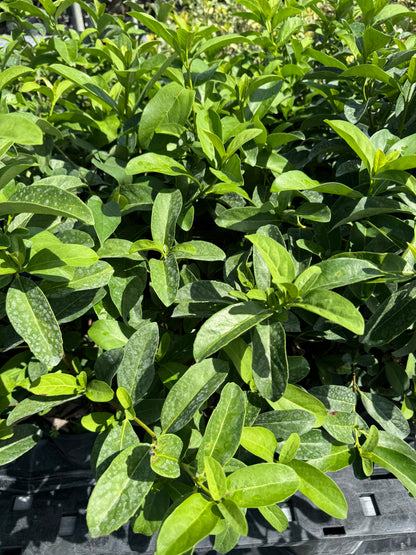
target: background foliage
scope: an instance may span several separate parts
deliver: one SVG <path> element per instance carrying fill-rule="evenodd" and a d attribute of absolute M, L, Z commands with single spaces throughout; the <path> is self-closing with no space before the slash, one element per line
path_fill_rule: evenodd
<path fill-rule="evenodd" d="M 209 533 L 216 536 L 215 550 L 226 554 L 247 531 L 246 510 L 256 508 L 280 532 L 288 523 L 278 504 L 299 490 L 331 516 L 345 518 L 348 510 L 343 494 L 326 473 L 352 465 L 358 478 L 371 475 L 374 462 L 394 473 L 414 496 L 416 492 L 416 453 L 407 441 L 415 408 L 415 268 L 416 148 L 415 119 L 416 58 L 415 13 L 404 6 L 380 0 L 301 1 L 245 0 L 239 3 L 200 3 L 201 13 L 185 5 L 158 4 L 151 15 L 132 2 L 125 2 L 130 18 L 106 13 L 105 4 L 79 2 L 92 24 L 81 34 L 65 28 L 59 20 L 72 1 L 4 0 L 0 19 L 14 27 L 0 56 L 0 218 L 0 347 L 0 462 L 5 465 L 29 450 L 43 434 L 56 433 L 54 417 L 66 416 L 69 430 L 97 432 L 91 463 L 97 480 L 86 515 L 92 536 L 107 535 L 129 520 L 134 532 L 151 535 L 159 531 L 157 554 L 186 554 Z"/>

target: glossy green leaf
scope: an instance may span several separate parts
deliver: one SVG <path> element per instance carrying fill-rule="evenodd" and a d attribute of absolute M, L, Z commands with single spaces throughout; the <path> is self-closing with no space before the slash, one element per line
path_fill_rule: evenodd
<path fill-rule="evenodd" d="M 56 406 L 61 405 L 80 396 L 78 393 L 73 395 L 62 395 L 55 397 L 35 396 L 37 395 L 30 396 L 24 399 L 17 404 L 8 415 L 7 422 L 8 425 L 12 425 L 22 419 L 40 412 L 45 411 Z"/>
<path fill-rule="evenodd" d="M 150 275 L 151 279 L 151 284 L 156 294 L 165 306 L 170 306 L 175 300 L 177 294 L 179 283 L 179 271 L 177 262 L 175 256 L 170 253 L 167 257 L 161 260 L 153 258 L 149 260 Z"/>
<path fill-rule="evenodd" d="M 180 191 L 176 189 L 177 190 L 159 192 L 154 202 L 152 211 L 151 222 L 151 231 L 153 240 L 163 245 L 166 245 L 170 249 L 174 243 L 176 223 L 182 208 L 182 196 Z"/>
<path fill-rule="evenodd" d="M 12 82 L 18 79 L 24 75 L 35 71 L 31 68 L 20 65 L 16 65 L 6 68 L 8 69 L 3 69 L 0 75 L 0 90 L 6 87 Z M 1 123 L 0 126 L 1 128 Z"/>
<path fill-rule="evenodd" d="M 102 287 L 108 284 L 114 271 L 111 265 L 103 261 L 100 260 L 92 265 L 87 267 L 75 268 L 72 278 L 64 284 L 66 289 L 78 291 L 85 290 L 95 289 L 99 287 Z M 54 286 L 49 284 L 42 289 L 50 291 L 59 286 L 57 285 Z"/>
<path fill-rule="evenodd" d="M 91 467 L 93 470 L 95 478 L 98 479 L 108 468 L 113 460 L 118 456 L 120 452 L 130 447 L 139 445 L 140 441 L 135 432 L 132 426 L 128 420 L 119 421 L 114 419 L 110 428 L 99 434 L 94 444 L 91 454 Z"/>
<path fill-rule="evenodd" d="M 180 477 L 179 458 L 183 448 L 183 442 L 179 437 L 173 434 L 165 434 L 158 437 L 155 444 L 152 446 L 150 460 L 151 467 L 155 473 L 161 476 L 172 479 Z"/>
<path fill-rule="evenodd" d="M 194 356 L 197 362 L 211 355 L 271 315 L 271 311 L 263 307 L 258 302 L 250 301 L 251 302 L 239 303 L 224 308 L 209 318 L 201 327 L 195 339 L 194 346 Z"/>
<path fill-rule="evenodd" d="M 88 332 L 89 337 L 98 345 L 104 349 L 109 350 L 122 347 L 128 342 L 128 338 L 129 332 L 127 326 L 115 320 L 106 319 L 106 320 L 96 320 L 89 329 Z"/>
<path fill-rule="evenodd" d="M 357 413 L 353 413 L 338 411 L 337 412 L 328 414 L 327 418 L 323 425 L 324 429 L 335 439 L 339 442 L 347 444 L 355 443 L 355 436 L 354 432 L 356 428 L 362 427 L 360 420 L 362 420 Z"/>
<path fill-rule="evenodd" d="M 134 333 L 128 340 L 125 346 L 122 360 L 117 371 L 117 381 L 119 386 L 125 388 L 131 396 L 134 406 L 144 397 L 154 378 L 154 360 L 158 347 L 159 337 L 158 326 L 155 322 L 142 321 Z"/>
<path fill-rule="evenodd" d="M 320 428 L 327 416 L 327 412 L 323 403 L 306 391 L 299 387 L 291 384 L 288 384 L 285 392 L 282 398 L 277 401 L 268 403 L 276 410 L 281 410 L 302 409 L 310 412 L 315 416 L 316 420 L 315 426 Z"/>
<path fill-rule="evenodd" d="M 318 268 L 321 272 L 313 285 L 313 289 L 325 288 L 326 289 L 331 289 L 375 278 L 384 274 L 376 265 L 369 261 L 356 259 L 337 257 L 320 262 L 314 267 Z"/>
<path fill-rule="evenodd" d="M 239 445 L 244 422 L 245 410 L 245 399 L 242 390 L 238 385 L 231 382 L 225 385 L 221 393 L 220 399 L 210 417 L 200 444 L 197 455 L 198 469 L 202 471 L 205 456 L 211 456 L 223 466 L 233 457 Z"/>
<path fill-rule="evenodd" d="M 398 84 L 394 78 L 375 64 L 364 64 L 366 63 L 347 68 L 340 76 L 342 78 L 350 77 L 355 78 L 359 77 L 367 79 L 373 79 L 387 84 L 394 89 L 398 89 Z M 336 121 L 337 125 L 339 125 L 340 121 Z M 329 122 L 331 126 L 332 126 L 332 122 Z M 333 128 L 337 131 L 338 133 L 337 129 Z"/>
<path fill-rule="evenodd" d="M 93 412 L 87 415 L 86 415 L 81 418 L 81 423 L 83 427 L 87 430 L 96 433 L 108 429 L 113 424 L 114 420 L 114 414 L 107 412 Z"/>
<path fill-rule="evenodd" d="M 298 409 L 294 409 L 290 410 L 280 410 L 265 412 L 258 417 L 255 422 L 255 426 L 261 426 L 266 428 L 273 432 L 276 438 L 286 439 L 293 433 L 300 435 L 312 429 L 316 422 L 316 418 L 312 413 Z"/>
<path fill-rule="evenodd" d="M 316 289 L 303 296 L 301 301 L 294 301 L 291 306 L 302 308 L 318 315 L 346 328 L 356 334 L 361 335 L 364 331 L 364 320 L 360 313 L 350 301 L 335 292 L 324 289 Z"/>
<path fill-rule="evenodd" d="M 311 388 L 309 392 L 320 400 L 328 410 L 333 411 L 353 412 L 355 410 L 356 402 L 356 395 L 352 389 L 344 386 L 332 385 L 324 385 Z"/>
<path fill-rule="evenodd" d="M 276 283 L 292 282 L 295 278 L 295 267 L 291 256 L 287 250 L 279 243 L 270 237 L 262 235 L 256 234 L 252 235 L 246 236 L 254 245 L 257 248 L 267 264 L 273 280 Z"/>
<path fill-rule="evenodd" d="M 152 489 L 146 496 L 144 503 L 141 506 L 138 511 L 130 520 L 131 528 L 135 534 L 141 534 L 151 536 L 159 530 L 170 503 L 170 498 L 168 492 L 165 490 L 160 490 Z"/>
<path fill-rule="evenodd" d="M 360 391 L 360 398 L 368 414 L 388 432 L 396 436 L 401 439 L 407 437 L 410 432 L 409 424 L 397 406 L 393 402 L 386 398 L 376 394 Z"/>
<path fill-rule="evenodd" d="M 254 382 L 261 396 L 274 402 L 284 394 L 288 380 L 288 365 L 286 351 L 286 335 L 281 323 L 270 319 L 257 324 L 252 331 L 252 344 L 253 352 L 252 369 Z"/>
<path fill-rule="evenodd" d="M 248 526 L 246 518 L 241 509 L 235 502 L 230 499 L 225 499 L 220 503 L 218 504 L 218 508 L 228 524 L 240 535 L 246 536 L 248 533 Z"/>
<path fill-rule="evenodd" d="M 124 524 L 137 510 L 143 502 L 153 483 L 155 474 L 150 467 L 150 459 L 149 455 L 150 445 L 141 444 L 136 446 L 131 446 L 123 450 L 112 462 L 108 468 L 99 479 L 90 497 L 87 509 L 87 523 L 91 537 L 96 537 L 109 534 Z"/>
<path fill-rule="evenodd" d="M 212 395 L 225 379 L 228 372 L 228 366 L 226 362 L 218 359 L 208 359 L 196 364 L 192 365 L 179 379 L 173 386 L 169 392 L 162 409 L 161 418 L 162 429 L 166 432 L 174 433 L 187 424 L 194 414 L 206 399 Z"/>
<path fill-rule="evenodd" d="M 252 380 L 252 348 L 240 338 L 237 338 L 223 348 L 224 351 L 231 361 L 244 382 L 249 384 Z"/>
<path fill-rule="evenodd" d="M 342 492 L 334 481 L 318 469 L 305 462 L 296 460 L 287 464 L 298 474 L 299 480 L 299 484 L 298 489 L 316 505 L 325 512 L 336 518 L 344 519 L 347 517 L 348 505 Z"/>
<path fill-rule="evenodd" d="M 299 480 L 295 472 L 290 468 L 283 465 L 272 463 L 261 463 L 242 468 L 229 475 L 227 479 L 227 491 L 229 498 L 242 507 L 248 508 L 266 506 L 282 501 L 294 494 L 298 488 Z"/>
<path fill-rule="evenodd" d="M 188 497 L 179 505 L 173 511 L 166 519 L 163 523 L 157 541 L 157 555 L 176 555 L 184 553 L 193 548 L 198 542 L 211 533 L 220 518 L 216 504 L 206 499 L 199 493 L 195 493 Z"/>
<path fill-rule="evenodd" d="M 350 465 L 354 462 L 356 454 L 356 448 L 351 448 L 344 444 L 345 445 L 332 445 L 331 450 L 327 453 L 323 454 L 319 457 L 307 460 L 309 464 L 317 468 L 323 472 L 335 472 Z"/>
<path fill-rule="evenodd" d="M 213 499 L 217 501 L 221 500 L 225 496 L 226 492 L 226 476 L 221 464 L 214 458 L 210 456 L 205 456 L 203 460 L 203 465 L 204 471 L 207 481 L 208 488 Z"/>
<path fill-rule="evenodd" d="M 269 463 L 273 462 L 274 458 L 274 454 L 277 446 L 277 441 L 273 433 L 268 429 L 258 426 L 253 427 L 244 427 L 241 436 L 241 444 L 246 450 Z"/>
<path fill-rule="evenodd" d="M 279 462 L 283 464 L 289 463 L 293 460 L 296 455 L 300 445 L 301 440 L 298 434 L 292 433 L 289 437 L 285 442 L 280 452 L 279 457 Z"/>
<path fill-rule="evenodd" d="M 343 225 L 351 222 L 368 218 L 381 214 L 390 214 L 399 212 L 408 213 L 413 213 L 411 208 L 407 205 L 394 199 L 385 196 L 381 197 L 364 197 L 358 200 L 348 199 L 343 199 L 342 203 L 333 208 L 333 219 L 334 223 L 333 230 Z"/>
<path fill-rule="evenodd" d="M 184 175 L 195 181 L 195 179 L 185 168 L 181 163 L 170 157 L 163 155 L 149 152 L 131 159 L 128 163 L 125 169 L 127 175 L 134 175 L 151 172 L 160 173 L 166 175 L 177 176 Z"/>
<path fill-rule="evenodd" d="M 37 436 L 38 428 L 30 424 L 21 424 L 13 428 L 13 436 L 7 439 L 0 440 L 0 465 L 4 465 L 13 461 L 34 447 L 39 439 Z"/>
<path fill-rule="evenodd" d="M 361 447 L 361 452 L 364 453 L 372 452 L 377 446 L 379 442 L 379 431 L 376 426 L 372 425 L 365 441 Z"/>
<path fill-rule="evenodd" d="M 350 122 L 339 120 L 324 120 L 340 137 L 346 141 L 363 162 L 369 172 L 372 173 L 376 150 L 375 148 L 366 135 L 357 127 Z M 365 63 L 363 65 L 352 68 L 343 73 L 344 76 L 349 71 L 353 73 L 360 68 L 364 68 Z M 354 75 L 357 76 L 356 72 Z"/>
<path fill-rule="evenodd" d="M 13 327 L 20 336 L 24 339 L 35 356 L 42 362 L 48 366 L 56 366 L 62 358 L 63 354 L 62 336 L 58 324 L 46 297 L 37 285 L 29 279 L 20 276 L 11 285 L 8 290 L 6 300 L 6 312 Z"/>
<path fill-rule="evenodd" d="M 213 261 L 224 260 L 226 256 L 223 250 L 212 243 L 204 241 L 195 240 L 173 246 L 172 251 L 177 259 L 185 258 L 191 260 Z"/>
<path fill-rule="evenodd" d="M 93 224 L 93 217 L 91 212 L 87 206 L 77 197 L 72 193 L 52 185 L 38 185 L 34 184 L 19 190 L 12 194 L 7 201 L 0 203 L 0 215 L 17 214 L 24 212 L 35 214 L 43 214 L 60 216 L 77 219 L 87 224 Z"/>
<path fill-rule="evenodd" d="M 65 395 L 74 395 L 78 393 L 80 387 L 75 376 L 58 372 L 54 373 L 43 375 L 32 383 L 29 388 L 30 392 L 36 395 L 56 396 Z"/>
<path fill-rule="evenodd" d="M 138 138 L 141 145 L 144 149 L 148 147 L 154 134 L 156 129 L 168 124 L 175 124 L 184 125 L 186 122 L 192 107 L 195 91 L 186 88 L 174 82 L 172 82 L 159 89 L 157 92 L 146 105 L 141 116 L 138 132 Z"/>

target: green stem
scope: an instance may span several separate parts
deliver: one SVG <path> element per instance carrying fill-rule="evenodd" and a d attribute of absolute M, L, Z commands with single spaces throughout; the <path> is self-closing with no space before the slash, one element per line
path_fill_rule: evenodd
<path fill-rule="evenodd" d="M 136 417 L 135 416 L 133 420 L 147 432 L 152 438 L 156 439 L 157 437 L 157 435 L 143 422 L 138 418 Z"/>
<path fill-rule="evenodd" d="M 181 468 L 189 475 L 196 485 L 211 497 L 211 494 L 208 488 L 202 484 L 200 480 L 195 476 L 187 464 L 183 463 L 180 463 Z"/>

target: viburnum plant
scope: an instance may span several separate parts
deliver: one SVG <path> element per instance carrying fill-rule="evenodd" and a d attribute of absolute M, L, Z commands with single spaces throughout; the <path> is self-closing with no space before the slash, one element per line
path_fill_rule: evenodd
<path fill-rule="evenodd" d="M 104 4 L 79 2 L 91 24 L 81 35 L 58 22 L 73 0 L 3 0 L 0 19 L 13 28 L 0 55 L 0 308 L 1 312 L 0 343 L 0 464 L 9 463 L 31 449 L 50 428 L 50 416 L 59 416 L 62 405 L 75 407 L 72 429 L 97 433 L 90 462 L 97 481 L 89 500 L 87 520 L 91 536 L 107 535 L 129 521 L 135 534 L 158 534 L 157 555 L 189 553 L 206 535 L 215 534 L 215 550 L 226 554 L 247 531 L 246 509 L 256 509 L 280 532 L 289 524 L 279 504 L 299 490 L 328 515 L 346 519 L 348 508 L 343 494 L 327 473 L 352 465 L 358 478 L 372 475 L 374 462 L 395 475 L 416 496 L 416 453 L 407 440 L 416 405 L 415 387 L 416 241 L 415 231 L 416 189 L 416 57 L 415 12 L 383 0 L 347 1 L 241 0 L 237 17 L 252 21 L 244 32 L 223 35 L 215 25 L 189 25 L 168 5 L 159 5 L 156 17 L 127 1 L 130 19 L 106 14 Z"/>

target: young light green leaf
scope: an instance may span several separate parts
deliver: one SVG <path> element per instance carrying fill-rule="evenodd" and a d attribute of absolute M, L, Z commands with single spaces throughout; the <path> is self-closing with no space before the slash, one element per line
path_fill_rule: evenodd
<path fill-rule="evenodd" d="M 296 472 L 287 466 L 273 463 L 261 463 L 242 468 L 229 475 L 227 479 L 227 496 L 241 507 L 254 508 L 270 505 L 284 500 L 294 494 L 298 488 L 299 482 Z"/>
<path fill-rule="evenodd" d="M 354 432 L 357 427 L 363 428 L 362 420 L 356 412 L 348 412 L 338 411 L 333 414 L 329 413 L 322 427 L 334 438 L 339 442 L 347 444 L 351 444 L 355 442 L 355 436 Z"/>
<path fill-rule="evenodd" d="M 94 379 L 88 382 L 87 389 L 85 394 L 87 398 L 94 402 L 101 403 L 105 403 L 110 401 L 114 398 L 114 393 L 112 389 L 106 382 Z"/>
<path fill-rule="evenodd" d="M 109 350 L 122 347 L 128 342 L 129 328 L 120 322 L 109 319 L 95 321 L 89 329 L 88 332 L 89 337 L 98 345 L 104 349 Z"/>
<path fill-rule="evenodd" d="M 136 331 L 129 339 L 124 348 L 124 352 L 122 360 L 117 371 L 117 379 L 118 385 L 126 389 L 130 395 L 134 406 L 144 397 L 154 378 L 154 360 L 158 346 L 159 336 L 158 327 L 155 322 L 142 321 L 138 326 Z"/>
<path fill-rule="evenodd" d="M 182 208 L 182 196 L 180 190 L 176 189 L 169 191 L 162 191 L 158 193 L 153 204 L 151 220 L 151 231 L 153 240 L 163 245 L 170 249 L 174 243 L 175 235 L 176 223 Z"/>
<path fill-rule="evenodd" d="M 376 154 L 376 149 L 365 134 L 357 127 L 350 122 L 339 120 L 324 120 L 340 137 L 346 141 L 349 146 L 350 146 L 363 162 L 370 174 L 372 174 L 375 156 Z"/>
<path fill-rule="evenodd" d="M 327 412 L 322 402 L 306 391 L 299 387 L 292 384 L 288 384 L 285 392 L 282 398 L 274 402 L 269 402 L 270 406 L 276 410 L 302 409 L 310 412 L 315 416 L 316 420 L 315 426 L 320 428 L 327 416 Z"/>
<path fill-rule="evenodd" d="M 295 457 L 300 445 L 301 440 L 298 434 L 292 433 L 289 437 L 285 442 L 280 452 L 279 458 L 279 462 L 283 464 L 290 463 Z"/>
<path fill-rule="evenodd" d="M 221 393 L 220 400 L 211 415 L 197 453 L 198 470 L 202 472 L 205 456 L 213 457 L 216 460 L 223 466 L 232 458 L 239 445 L 244 422 L 245 408 L 245 399 L 241 388 L 232 382 L 225 385 Z"/>
<path fill-rule="evenodd" d="M 43 142 L 43 135 L 42 131 L 38 125 L 32 121 L 18 114 L 11 113 L 9 114 L 0 114 L 0 139 L 8 141 L 10 143 L 18 143 L 24 145 L 41 145 Z"/>
<path fill-rule="evenodd" d="M 167 124 L 185 125 L 192 107 L 193 102 L 195 95 L 195 91 L 183 87 L 176 82 L 172 82 L 159 89 L 156 93 L 146 105 L 142 113 L 138 130 L 138 137 L 140 144 L 143 148 L 148 148 L 156 130 Z"/>
<path fill-rule="evenodd" d="M 213 261 L 224 260 L 226 256 L 223 250 L 212 243 L 204 241 L 195 240 L 175 245 L 171 250 L 177 259 L 185 258 L 191 260 Z"/>
<path fill-rule="evenodd" d="M 0 465 L 4 465 L 13 461 L 34 447 L 40 437 L 37 437 L 38 428 L 30 424 L 22 424 L 13 428 L 13 435 L 7 439 L 0 440 Z"/>
<path fill-rule="evenodd" d="M 170 498 L 168 492 L 165 490 L 159 490 L 153 489 L 147 494 L 144 502 L 141 506 L 138 511 L 130 520 L 131 528 L 135 534 L 141 534 L 151 536 L 156 533 L 159 529 L 170 504 Z"/>
<path fill-rule="evenodd" d="M 46 374 L 34 381 L 28 388 L 30 392 L 36 395 L 57 396 L 70 395 L 74 395 L 78 393 L 80 389 L 80 387 L 75 376 L 56 372 L 57 373 Z"/>
<path fill-rule="evenodd" d="M 353 303 L 335 292 L 324 289 L 316 289 L 303 296 L 301 301 L 296 301 L 292 303 L 292 307 L 299 307 L 314 313 L 335 323 L 342 326 L 356 334 L 361 335 L 364 331 L 364 320 L 363 318 Z"/>
<path fill-rule="evenodd" d="M 170 306 L 175 300 L 177 294 L 179 283 L 179 271 L 177 262 L 175 256 L 170 253 L 167 257 L 160 260 L 153 258 L 149 260 L 150 275 L 151 279 L 151 284 L 156 294 L 165 306 Z"/>
<path fill-rule="evenodd" d="M 187 424 L 194 414 L 206 399 L 212 395 L 225 379 L 228 372 L 228 366 L 226 362 L 218 359 L 208 359 L 193 365 L 182 375 L 169 392 L 162 409 L 161 418 L 162 429 L 166 432 L 174 433 Z"/>
<path fill-rule="evenodd" d="M 103 246 L 106 239 L 108 239 L 117 228 L 121 221 L 121 215 L 119 206 L 114 200 L 104 204 L 98 196 L 91 196 L 87 205 L 91 211 L 94 219 L 94 227 L 100 242 L 101 246 Z"/>
<path fill-rule="evenodd" d="M 295 279 L 295 267 L 291 256 L 287 250 L 279 243 L 270 237 L 256 234 L 246 236 L 253 244 L 257 248 L 267 264 L 273 280 L 276 284 L 288 282 L 289 283 Z"/>
<path fill-rule="evenodd" d="M 342 492 L 334 481 L 318 469 L 302 461 L 294 460 L 287 464 L 298 474 L 299 480 L 299 484 L 298 489 L 316 505 L 323 511 L 336 518 L 344 519 L 347 517 L 348 505 Z"/>
<path fill-rule="evenodd" d="M 8 69 L 3 69 L 0 76 L 0 91 L 14 81 L 26 74 L 31 73 L 34 71 L 32 68 L 19 65 L 15 65 L 7 68 Z M 1 122 L 0 127 L 1 129 Z"/>
<path fill-rule="evenodd" d="M 150 459 L 149 455 L 150 445 L 146 444 L 131 446 L 123 450 L 112 462 L 99 479 L 90 497 L 87 509 L 87 523 L 91 537 L 96 537 L 109 534 L 125 523 L 137 510 L 144 500 L 151 488 L 155 477 L 154 473 L 150 466 Z"/>
<path fill-rule="evenodd" d="M 224 308 L 209 318 L 201 327 L 196 337 L 194 344 L 194 356 L 197 362 L 213 354 L 250 329 L 263 320 L 272 315 L 272 312 L 255 301 L 239 303 Z"/>
<path fill-rule="evenodd" d="M 208 488 L 213 499 L 217 501 L 221 500 L 225 496 L 226 492 L 226 476 L 222 466 L 216 459 L 210 456 L 205 456 L 203 460 L 203 467 L 205 475 L 206 475 Z"/>
<path fill-rule="evenodd" d="M 244 382 L 249 384 L 252 380 L 252 349 L 242 338 L 237 338 L 223 348 L 224 351 L 231 361 Z"/>
<path fill-rule="evenodd" d="M 376 426 L 372 425 L 365 441 L 361 447 L 361 452 L 364 453 L 372 452 L 377 446 L 379 442 L 379 431 Z"/>
<path fill-rule="evenodd" d="M 360 391 L 361 400 L 366 410 L 371 417 L 382 426 L 383 429 L 401 439 L 405 438 L 409 435 L 410 431 L 409 425 L 400 410 L 393 402 L 386 398 L 376 394 Z"/>
<path fill-rule="evenodd" d="M 242 510 L 235 502 L 230 499 L 225 498 L 217 505 L 220 511 L 228 524 L 240 535 L 246 536 L 248 533 L 248 526 L 247 521 L 244 514 Z"/>
<path fill-rule="evenodd" d="M 206 499 L 199 493 L 194 493 L 188 497 L 179 505 L 175 509 L 166 519 L 163 523 L 158 537 L 156 555 L 176 555 L 187 552 L 191 549 L 201 540 L 210 534 L 216 525 L 220 517 L 218 510 L 213 502 Z"/>
<path fill-rule="evenodd" d="M 277 445 L 277 441 L 273 433 L 269 429 L 257 426 L 255 427 L 244 427 L 241 436 L 241 445 L 247 450 L 258 457 L 263 459 L 267 462 L 272 463 L 274 459 L 274 455 Z"/>
<path fill-rule="evenodd" d="M 281 508 L 277 505 L 271 505 L 264 507 L 258 507 L 258 509 L 264 518 L 279 532 L 283 532 L 287 528 L 289 523 L 287 517 Z"/>
<path fill-rule="evenodd" d="M 356 457 L 356 448 L 351 448 L 344 444 L 345 445 L 331 445 L 330 451 L 316 458 L 308 459 L 308 463 L 319 469 L 323 472 L 335 472 L 352 464 Z"/>
<path fill-rule="evenodd" d="M 161 476 L 172 479 L 177 478 L 180 476 L 179 458 L 183 448 L 183 442 L 177 435 L 171 434 L 163 434 L 157 438 L 155 446 L 152 446 L 150 460 L 151 467 L 155 473 Z"/>
<path fill-rule="evenodd" d="M 198 183 L 198 181 L 187 171 L 183 165 L 174 159 L 165 155 L 158 154 L 151 152 L 149 152 L 131 159 L 127 164 L 125 170 L 127 175 L 134 175 L 151 172 L 160 173 L 167 175 L 176 176 L 183 175 L 193 180 Z"/>
<path fill-rule="evenodd" d="M 48 366 L 57 366 L 63 355 L 63 348 L 61 332 L 58 324 L 46 297 L 37 285 L 29 279 L 20 276 L 11 285 L 8 290 L 6 300 L 6 312 L 13 327 L 20 336 L 24 339 L 35 356 L 42 362 Z"/>
<path fill-rule="evenodd" d="M 23 212 L 35 214 L 41 214 L 61 216 L 77 219 L 87 224 L 93 224 L 93 216 L 89 208 L 77 197 L 72 193 L 52 185 L 38 185 L 34 184 L 19 190 L 12 194 L 7 201 L 0 203 L 0 215 L 10 215 L 19 214 Z"/>

